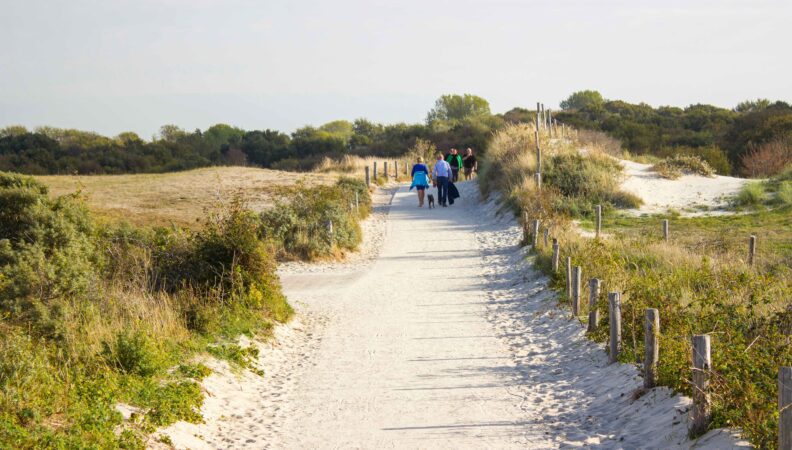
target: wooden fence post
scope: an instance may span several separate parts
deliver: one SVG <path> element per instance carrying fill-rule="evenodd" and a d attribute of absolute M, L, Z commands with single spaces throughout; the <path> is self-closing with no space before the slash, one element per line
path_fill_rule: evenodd
<path fill-rule="evenodd" d="M 377 176 L 378 176 L 377 169 L 377 163 L 375 160 L 373 163 L 373 178 L 376 184 Z"/>
<path fill-rule="evenodd" d="M 537 102 L 536 115 L 536 124 L 535 122 L 536 128 L 537 133 L 540 127 L 540 102 Z"/>
<path fill-rule="evenodd" d="M 582 267 L 577 265 L 574 269 L 573 277 L 572 292 L 572 304 L 573 316 L 578 317 L 580 313 L 580 306 L 582 286 Z"/>
<path fill-rule="evenodd" d="M 542 182 L 542 178 L 541 173 L 536 172 L 534 176 L 534 179 L 537 189 L 541 189 Z"/>
<path fill-rule="evenodd" d="M 753 266 L 754 264 L 756 252 L 756 240 L 757 240 L 755 235 L 751 235 L 749 239 L 749 253 L 748 262 L 750 266 Z"/>
<path fill-rule="evenodd" d="M 645 313 L 644 340 L 645 347 L 644 366 L 644 387 L 648 389 L 655 387 L 657 366 L 659 358 L 659 331 L 660 333 L 659 311 L 654 308 L 646 308 Z"/>
<path fill-rule="evenodd" d="M 662 226 L 664 240 L 667 242 L 669 241 L 669 220 L 664 218 Z"/>
<path fill-rule="evenodd" d="M 549 242 L 549 228 L 546 227 L 544 230 L 543 237 L 544 247 L 547 247 Z"/>
<path fill-rule="evenodd" d="M 370 169 L 368 165 L 365 168 L 365 178 L 366 186 L 369 187 L 370 187 Z"/>
<path fill-rule="evenodd" d="M 529 228 L 529 223 L 528 212 L 523 212 L 522 229 L 523 227 L 523 241 L 527 246 L 531 241 L 530 242 Z"/>
<path fill-rule="evenodd" d="M 539 133 L 538 129 L 536 129 L 534 135 L 535 133 L 536 153 L 536 173 L 541 173 L 542 171 L 542 163 L 540 143 Z"/>
<path fill-rule="evenodd" d="M 394 178 L 398 179 L 398 173 L 399 175 L 398 168 L 398 161 L 394 161 L 394 174 L 395 174 Z"/>
<path fill-rule="evenodd" d="M 779 442 L 778 446 L 779 450 L 788 450 L 792 449 L 792 367 L 781 367 L 779 370 L 778 384 L 779 418 Z"/>
<path fill-rule="evenodd" d="M 560 246 L 558 240 L 554 238 L 552 246 L 552 269 L 553 273 L 557 273 L 559 269 L 560 250 Z"/>
<path fill-rule="evenodd" d="M 597 303 L 600 291 L 600 280 L 596 278 L 589 279 L 589 319 L 587 332 L 594 332 L 598 326 L 599 320 L 599 313 Z"/>
<path fill-rule="evenodd" d="M 389 177 L 388 168 L 388 162 L 386 161 L 384 162 L 383 163 L 383 174 L 387 182 L 388 175 Z"/>
<path fill-rule="evenodd" d="M 532 223 L 532 246 L 533 246 L 535 250 L 538 246 L 539 236 L 540 222 L 538 219 L 534 219 Z"/>
<path fill-rule="evenodd" d="M 693 392 L 693 404 L 691 410 L 691 433 L 695 436 L 699 435 L 706 431 L 709 425 L 710 419 L 710 405 L 708 389 L 709 379 L 709 374 L 711 366 L 711 356 L 710 335 L 693 335 L 693 370 L 692 374 Z"/>
<path fill-rule="evenodd" d="M 569 255 L 566 260 L 566 278 L 567 296 L 568 300 L 572 301 L 572 259 Z"/>
<path fill-rule="evenodd" d="M 327 225 L 327 229 L 329 237 L 331 248 L 333 245 L 334 240 L 333 231 L 333 224 L 332 220 L 328 220 Z"/>
<path fill-rule="evenodd" d="M 599 238 L 601 233 L 602 219 L 602 206 L 597 204 L 596 209 L 596 238 Z"/>
<path fill-rule="evenodd" d="M 609 319 L 610 325 L 609 348 L 609 363 L 617 363 L 619 351 L 621 344 L 621 309 L 620 294 L 617 292 L 612 292 L 608 294 L 609 304 Z"/>

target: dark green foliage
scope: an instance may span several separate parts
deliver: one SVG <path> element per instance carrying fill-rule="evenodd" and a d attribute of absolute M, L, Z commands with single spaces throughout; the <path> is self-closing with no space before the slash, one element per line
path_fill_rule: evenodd
<path fill-rule="evenodd" d="M 735 170 L 740 170 L 742 165 L 741 158 L 758 145 L 792 135 L 792 106 L 782 102 L 770 103 L 766 101 L 750 102 L 740 105 L 735 111 L 708 105 L 692 105 L 684 109 L 664 106 L 655 108 L 645 104 L 631 104 L 618 100 L 594 101 L 577 101 L 577 92 L 566 101 L 575 100 L 575 106 L 556 115 L 559 121 L 581 128 L 603 131 L 620 140 L 625 148 L 635 154 L 651 154 L 663 157 L 671 156 L 675 153 L 698 156 L 705 160 L 720 174 L 728 174 Z M 723 156 L 718 148 L 723 149 L 729 163 L 729 171 L 723 160 Z"/>

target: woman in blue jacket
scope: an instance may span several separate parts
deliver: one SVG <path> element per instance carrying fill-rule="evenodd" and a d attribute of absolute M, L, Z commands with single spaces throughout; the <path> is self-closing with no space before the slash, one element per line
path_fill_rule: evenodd
<path fill-rule="evenodd" d="M 430 179 L 429 170 L 422 157 L 418 157 L 417 162 L 412 169 L 412 179 L 413 179 L 410 189 L 411 190 L 416 187 L 419 201 L 419 207 L 423 207 L 424 203 L 425 190 L 430 186 Z"/>

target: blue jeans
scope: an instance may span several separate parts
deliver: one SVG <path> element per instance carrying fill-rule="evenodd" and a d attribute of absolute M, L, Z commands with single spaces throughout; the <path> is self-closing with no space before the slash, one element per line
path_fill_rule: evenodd
<path fill-rule="evenodd" d="M 436 177 L 436 181 L 438 193 L 438 201 L 440 205 L 444 205 L 447 203 L 448 187 L 449 177 Z"/>

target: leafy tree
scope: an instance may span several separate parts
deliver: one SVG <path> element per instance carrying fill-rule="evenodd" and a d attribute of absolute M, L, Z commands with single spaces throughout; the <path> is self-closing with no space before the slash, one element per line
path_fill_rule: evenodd
<path fill-rule="evenodd" d="M 737 112 L 745 113 L 750 112 L 756 112 L 765 109 L 771 105 L 770 99 L 761 99 L 754 100 L 748 100 L 741 102 L 733 109 Z"/>
<path fill-rule="evenodd" d="M 596 110 L 600 108 L 604 105 L 604 100 L 602 96 L 598 91 L 592 90 L 585 90 L 581 91 L 578 91 L 572 94 L 565 100 L 560 103 L 561 108 L 565 110 L 576 109 L 587 109 Z"/>
<path fill-rule="evenodd" d="M 458 121 L 473 117 L 481 117 L 490 115 L 490 107 L 488 102 L 481 97 L 469 94 L 461 95 L 442 95 L 436 102 L 434 107 L 428 114 L 426 123 L 430 124 L 436 121 Z"/>

